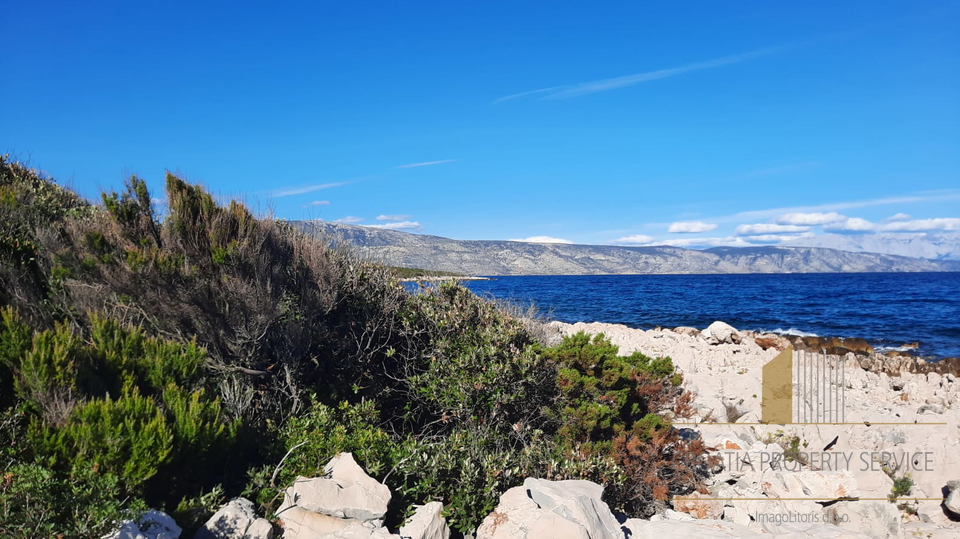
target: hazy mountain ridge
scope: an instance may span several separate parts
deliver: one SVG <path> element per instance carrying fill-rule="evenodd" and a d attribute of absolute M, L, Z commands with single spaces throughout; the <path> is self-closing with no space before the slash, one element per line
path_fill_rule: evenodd
<path fill-rule="evenodd" d="M 960 271 L 960 262 L 936 261 L 872 253 L 859 253 L 812 247 L 776 247 L 764 246 L 745 248 L 722 247 L 705 250 L 696 250 L 665 246 L 631 247 L 600 245 L 542 244 L 497 240 L 460 240 L 374 228 L 323 222 L 293 222 L 300 228 L 354 245 L 371 258 L 390 265 L 456 272 L 474 275 L 534 275 L 704 273 L 796 273 Z"/>
<path fill-rule="evenodd" d="M 960 232 L 927 233 L 923 232 L 905 233 L 849 234 L 823 234 L 791 240 L 782 244 L 790 246 L 819 247 L 858 252 L 869 252 L 896 255 L 934 260 L 949 260 L 960 261 Z"/>

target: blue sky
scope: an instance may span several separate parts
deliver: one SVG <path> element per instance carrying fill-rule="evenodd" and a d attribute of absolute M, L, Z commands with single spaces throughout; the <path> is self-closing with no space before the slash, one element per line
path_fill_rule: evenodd
<path fill-rule="evenodd" d="M 255 209 L 284 218 L 338 220 L 466 239 L 554 238 L 579 243 L 668 243 L 693 246 L 771 244 L 804 235 L 958 231 L 960 219 L 960 4 L 949 2 L 664 2 L 660 3 L 454 2 L 287 3 L 282 6 L 248 2 L 92 2 L 12 2 L 0 22 L 0 151 L 15 154 L 92 199 L 102 189 L 119 189 L 128 174 L 143 176 L 161 199 L 163 171 L 171 170 L 224 196 L 240 196 Z"/>

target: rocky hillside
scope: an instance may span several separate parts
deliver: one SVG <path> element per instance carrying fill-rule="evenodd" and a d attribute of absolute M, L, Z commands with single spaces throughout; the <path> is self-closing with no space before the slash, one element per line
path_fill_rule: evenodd
<path fill-rule="evenodd" d="M 477 275 L 537 275 L 633 274 L 803 273 L 960 271 L 960 261 L 935 261 L 892 255 L 850 252 L 824 248 L 806 247 L 783 247 L 719 248 L 696 250 L 665 246 L 637 247 L 529 243 L 509 241 L 478 241 L 456 240 L 434 236 L 323 222 L 297 222 L 300 227 L 356 246 L 368 256 L 392 266 L 412 267 Z"/>

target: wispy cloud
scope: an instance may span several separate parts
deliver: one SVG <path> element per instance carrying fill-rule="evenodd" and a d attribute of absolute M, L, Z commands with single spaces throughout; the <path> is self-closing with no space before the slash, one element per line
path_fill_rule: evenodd
<path fill-rule="evenodd" d="M 924 202 L 960 200 L 960 190 L 951 189 L 934 192 L 928 192 L 911 195 L 883 197 L 871 199 L 830 203 L 808 206 L 786 207 L 775 208 L 742 212 L 712 219 L 711 220 L 721 222 L 740 222 L 754 220 L 774 218 L 784 214 L 808 212 L 833 212 L 859 208 L 898 204 L 920 203 Z"/>
<path fill-rule="evenodd" d="M 892 222 L 881 226 L 879 230 L 892 232 L 903 231 L 960 231 L 960 218 L 933 218 L 931 219 L 923 219 Z"/>
<path fill-rule="evenodd" d="M 394 222 L 381 224 L 361 225 L 370 228 L 375 228 L 391 230 L 422 230 L 422 225 L 416 221 L 403 221 L 399 222 Z"/>
<path fill-rule="evenodd" d="M 795 212 L 782 215 L 775 219 L 776 223 L 784 225 L 792 225 L 811 226 L 828 224 L 840 222 L 845 220 L 846 216 L 840 214 L 835 212 L 825 213 L 820 212 L 804 213 Z"/>
<path fill-rule="evenodd" d="M 304 206 L 304 207 L 313 206 L 330 205 L 330 201 L 324 200 L 317 200 L 311 202 Z"/>
<path fill-rule="evenodd" d="M 675 222 L 671 224 L 668 229 L 668 233 L 698 233 L 707 232 L 716 229 L 718 225 L 699 221 L 694 221 L 690 222 Z"/>
<path fill-rule="evenodd" d="M 345 216 L 347 217 L 340 218 L 332 221 L 338 223 L 350 224 L 354 224 L 359 223 L 366 219 L 358 217 L 352 216 Z"/>
<path fill-rule="evenodd" d="M 823 227 L 825 231 L 856 232 L 871 232 L 877 230 L 877 225 L 864 219 L 855 217 L 853 218 L 847 218 L 838 222 L 827 224 Z"/>
<path fill-rule="evenodd" d="M 455 159 L 449 159 L 443 160 L 416 163 L 401 165 L 394 168 L 401 169 L 414 168 L 421 167 L 437 165 L 455 162 L 458 161 Z"/>
<path fill-rule="evenodd" d="M 747 236 L 740 239 L 750 243 L 759 244 L 776 244 L 814 236 L 814 233 L 810 232 L 804 232 L 806 233 L 792 235 L 788 234 L 766 234 Z"/>
<path fill-rule="evenodd" d="M 654 243 L 655 239 L 653 237 L 646 235 L 639 234 L 622 237 L 611 242 L 615 244 L 636 245 L 648 245 Z"/>
<path fill-rule="evenodd" d="M 663 79 L 686 73 L 722 67 L 736 64 L 781 52 L 795 47 L 793 46 L 767 48 L 745 53 L 708 60 L 695 62 L 676 67 L 569 85 L 552 87 L 522 92 L 502 97 L 492 103 L 499 104 L 504 102 L 534 95 L 540 95 L 542 99 L 562 99 L 619 89 L 650 81 Z"/>
<path fill-rule="evenodd" d="M 271 195 L 276 198 L 298 195 L 305 194 L 313 192 L 347 185 L 354 182 L 344 181 L 346 182 L 337 182 L 318 184 L 306 186 L 286 188 L 282 188 Z"/>
<path fill-rule="evenodd" d="M 558 238 L 546 236 L 535 236 L 522 239 L 509 239 L 508 241 L 520 242 L 533 243 L 542 243 L 565 244 L 572 244 L 573 242 L 569 240 Z"/>
<path fill-rule="evenodd" d="M 742 236 L 747 235 L 762 235 L 787 233 L 804 232 L 809 230 L 809 226 L 785 225 L 766 223 L 762 224 L 748 224 L 740 225 L 735 229 L 735 234 Z"/>
<path fill-rule="evenodd" d="M 523 97 L 540 94 L 545 94 L 562 90 L 570 86 L 554 86 L 556 87 L 551 87 L 517 93 L 499 98 L 493 101 L 492 104 L 496 105 L 504 102 Z"/>
<path fill-rule="evenodd" d="M 381 221 L 404 221 L 410 219 L 411 215 L 380 215 L 376 217 L 376 220 Z"/>
<path fill-rule="evenodd" d="M 726 237 L 691 238 L 677 239 L 670 239 L 656 242 L 657 245 L 663 245 L 677 247 L 716 247 L 720 246 L 731 247 L 741 247 L 754 245 L 739 237 L 730 236 Z"/>

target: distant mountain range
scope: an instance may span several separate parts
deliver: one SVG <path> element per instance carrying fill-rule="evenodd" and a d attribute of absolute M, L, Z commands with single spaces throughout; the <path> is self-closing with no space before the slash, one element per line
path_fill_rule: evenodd
<path fill-rule="evenodd" d="M 700 250 L 664 246 L 632 247 L 600 245 L 550 244 L 495 240 L 460 240 L 375 228 L 316 221 L 291 223 L 306 231 L 352 245 L 371 258 L 389 265 L 454 272 L 473 275 L 667 274 L 882 272 L 960 271 L 960 261 L 930 260 L 895 255 L 848 251 L 818 247 L 722 247 Z"/>
<path fill-rule="evenodd" d="M 859 252 L 871 252 L 885 254 L 890 254 L 934 260 L 960 260 L 960 232 L 928 233 L 900 233 L 842 234 L 829 233 L 792 240 L 783 244 L 793 246 L 820 247 Z"/>

